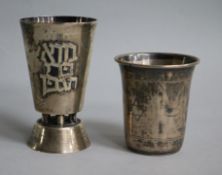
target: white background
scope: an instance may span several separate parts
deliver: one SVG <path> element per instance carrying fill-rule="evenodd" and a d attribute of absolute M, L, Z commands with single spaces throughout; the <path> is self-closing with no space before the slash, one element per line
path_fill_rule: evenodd
<path fill-rule="evenodd" d="M 0 0 L 0 175 L 53 174 L 74 174 L 79 175 L 86 174 L 122 174 L 181 175 L 185 174 L 220 175 L 222 168 L 222 120 L 221 116 L 222 88 L 222 1 L 218 0 L 181 1 L 177 0 L 142 0 L 115 0 L 50 0 Z M 91 64 L 84 107 L 82 112 L 78 116 L 83 119 L 92 142 L 91 147 L 79 153 L 62 155 L 41 153 L 32 150 L 25 145 L 33 125 L 40 116 L 34 109 L 23 44 L 19 22 L 19 18 L 40 15 L 77 15 L 94 17 L 98 19 L 98 24 L 95 37 Z M 130 152 L 125 147 L 123 132 L 122 94 L 120 74 L 118 66 L 113 60 L 114 56 L 123 53 L 137 51 L 176 52 L 194 55 L 199 57 L 201 61 L 194 72 L 191 92 L 185 141 L 181 151 L 175 154 L 162 156 L 148 156 Z"/>

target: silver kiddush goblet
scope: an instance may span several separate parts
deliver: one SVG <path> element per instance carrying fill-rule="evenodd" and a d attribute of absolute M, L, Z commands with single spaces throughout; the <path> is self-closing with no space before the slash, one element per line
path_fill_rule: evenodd
<path fill-rule="evenodd" d="M 49 16 L 47 17 L 38 17 L 24 18 L 20 20 L 23 35 L 26 54 L 34 102 L 36 110 L 42 113 L 42 117 L 35 124 L 30 138 L 28 144 L 32 149 L 45 152 L 58 153 L 72 153 L 86 148 L 91 144 L 86 133 L 82 121 L 75 115 L 82 109 L 88 71 L 92 42 L 97 20 L 92 18 L 73 16 Z"/>

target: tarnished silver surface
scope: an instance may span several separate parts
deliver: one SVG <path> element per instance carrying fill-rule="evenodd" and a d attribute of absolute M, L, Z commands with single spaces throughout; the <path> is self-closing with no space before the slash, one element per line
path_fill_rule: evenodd
<path fill-rule="evenodd" d="M 82 149 L 81 146 L 77 146 L 70 150 L 62 144 L 63 137 L 71 138 L 70 142 L 74 142 L 73 145 L 78 144 L 78 140 L 85 136 L 80 131 L 75 129 L 79 127 L 79 125 L 76 121 L 76 113 L 82 110 L 88 72 L 92 42 L 93 37 L 96 24 L 96 19 L 92 18 L 71 16 L 50 16 L 48 17 L 42 17 L 24 18 L 20 20 L 22 29 L 27 60 L 31 82 L 33 98 L 34 99 L 35 109 L 43 114 L 43 118 L 41 119 L 42 125 L 38 123 L 35 125 L 33 134 L 31 138 L 36 138 L 35 134 L 36 134 L 43 130 L 48 131 L 56 139 L 51 139 L 47 135 L 40 138 L 49 139 L 51 141 L 45 141 L 44 148 L 40 146 L 31 146 L 35 149 L 48 152 L 62 152 L 60 153 L 70 152 Z M 79 134 L 73 133 L 80 138 L 70 136 L 70 132 L 79 132 Z M 68 133 L 67 130 L 67 126 L 71 127 Z M 61 138 L 61 142 L 55 141 Z M 36 144 L 31 140 L 32 145 Z M 89 144 L 88 140 L 85 144 Z M 61 149 L 56 148 L 61 146 Z M 39 145 L 38 141 L 35 140 Z"/>
<path fill-rule="evenodd" d="M 187 111 L 189 96 L 190 84 L 194 67 L 198 62 L 198 58 L 191 56 L 179 54 L 161 53 L 133 53 L 131 54 L 121 55 L 116 57 L 116 60 L 119 64 L 121 69 L 123 86 L 124 106 L 125 130 L 126 143 L 129 148 L 135 151 L 151 154 L 163 154 L 178 151 L 181 147 L 183 142 L 186 123 Z"/>

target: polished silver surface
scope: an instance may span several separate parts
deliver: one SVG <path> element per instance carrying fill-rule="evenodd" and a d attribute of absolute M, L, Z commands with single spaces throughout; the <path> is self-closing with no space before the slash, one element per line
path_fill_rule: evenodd
<path fill-rule="evenodd" d="M 35 150 L 56 153 L 69 153 L 79 151 L 88 147 L 90 143 L 82 124 L 77 117 L 77 113 L 82 110 L 90 61 L 92 42 L 96 24 L 96 19 L 92 18 L 76 16 L 45 16 L 41 17 L 36 17 L 24 18 L 20 20 L 24 41 L 25 48 L 31 83 L 33 98 L 36 110 L 42 113 L 42 118 L 35 125 L 29 141 L 29 146 Z"/>

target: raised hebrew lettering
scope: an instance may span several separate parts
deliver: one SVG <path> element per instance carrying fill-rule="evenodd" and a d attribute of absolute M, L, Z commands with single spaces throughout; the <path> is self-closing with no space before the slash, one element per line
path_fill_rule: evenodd
<path fill-rule="evenodd" d="M 40 49 L 38 50 L 40 51 L 38 56 L 41 61 L 43 64 L 43 69 L 40 74 L 40 78 L 42 81 L 42 95 L 44 96 L 50 93 L 59 92 L 67 92 L 73 89 L 74 91 L 77 87 L 78 81 L 78 77 L 74 75 L 75 63 L 78 59 L 77 54 L 77 47 L 74 43 L 68 42 L 45 41 L 44 41 L 39 44 Z"/>

